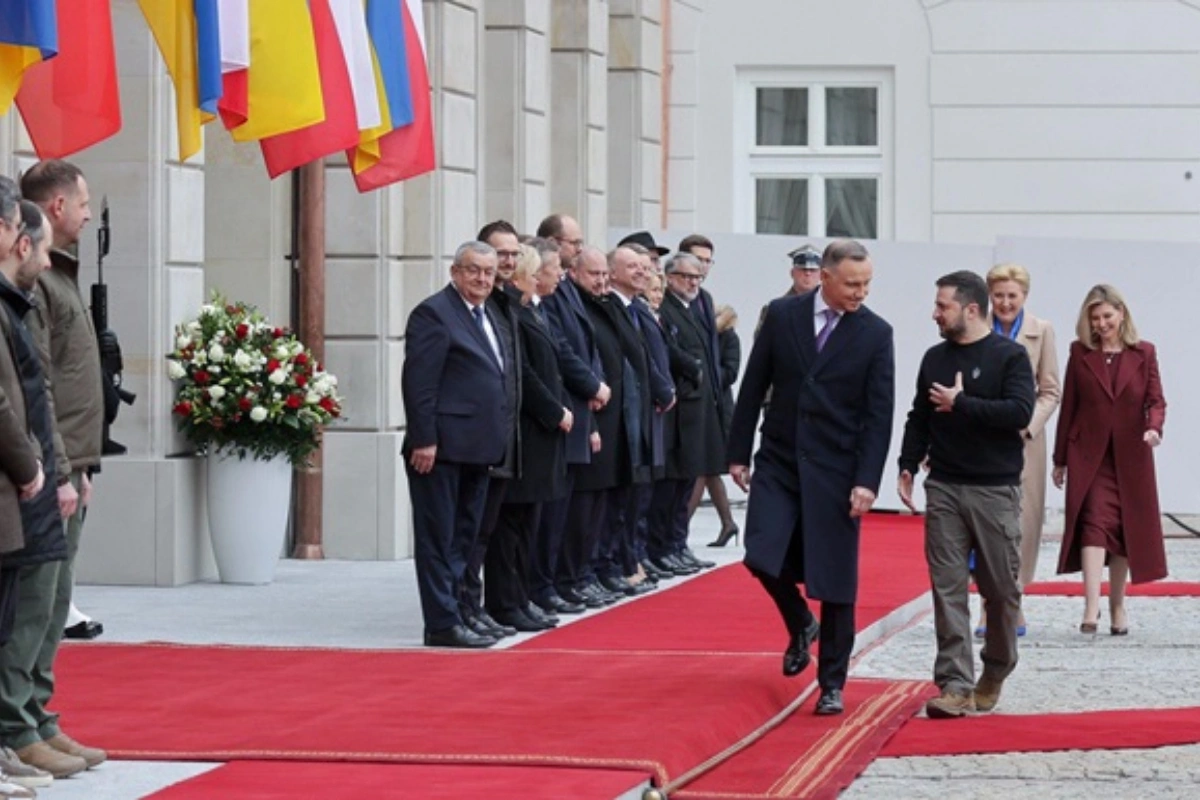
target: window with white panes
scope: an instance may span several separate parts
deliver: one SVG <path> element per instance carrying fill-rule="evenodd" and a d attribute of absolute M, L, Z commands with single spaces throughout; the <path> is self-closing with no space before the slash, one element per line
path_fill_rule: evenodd
<path fill-rule="evenodd" d="M 892 214 L 890 204 L 891 72 L 862 70 L 795 70 L 745 70 L 739 73 L 739 112 L 736 123 L 740 166 L 737 187 L 737 229 L 747 232 L 815 237 L 891 238 Z"/>

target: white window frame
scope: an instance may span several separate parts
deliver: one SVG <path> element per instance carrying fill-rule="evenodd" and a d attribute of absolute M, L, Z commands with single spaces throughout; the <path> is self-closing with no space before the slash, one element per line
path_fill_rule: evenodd
<path fill-rule="evenodd" d="M 733 229 L 737 232 L 756 233 L 756 180 L 802 178 L 808 179 L 808 237 L 825 238 L 825 178 L 877 178 L 877 239 L 891 239 L 894 234 L 894 152 L 893 74 L 891 69 L 849 68 L 798 68 L 742 68 L 738 69 L 734 119 L 735 157 Z M 825 146 L 825 92 L 827 88 L 876 88 L 878 129 L 876 146 Z M 757 92 L 759 88 L 808 88 L 808 146 L 761 146 L 757 144 Z"/>

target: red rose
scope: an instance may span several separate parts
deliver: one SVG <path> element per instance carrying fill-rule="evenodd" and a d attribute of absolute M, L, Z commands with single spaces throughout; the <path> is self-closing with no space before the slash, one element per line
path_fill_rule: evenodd
<path fill-rule="evenodd" d="M 291 409 L 296 409 L 300 408 L 303 402 L 303 399 L 300 395 L 294 394 L 288 396 L 285 402 L 286 406 Z"/>
<path fill-rule="evenodd" d="M 191 416 L 192 408 L 191 402 L 183 401 L 179 401 L 173 408 L 173 413 L 183 417 Z"/>
<path fill-rule="evenodd" d="M 241 339 L 245 339 L 249 332 L 249 327 L 246 323 L 242 323 L 237 325 L 235 331 L 237 338 Z"/>
<path fill-rule="evenodd" d="M 327 412 L 333 414 L 336 408 L 336 405 L 332 399 L 328 397 L 324 397 L 319 400 L 318 405 Z"/>
<path fill-rule="evenodd" d="M 267 363 L 267 372 L 269 373 L 273 372 L 278 369 L 281 365 L 279 361 L 275 359 L 270 359 Z"/>
<path fill-rule="evenodd" d="M 307 381 L 306 376 L 302 374 L 295 375 L 295 382 L 298 387 L 302 388 L 306 385 Z"/>
<path fill-rule="evenodd" d="M 294 358 L 294 362 L 299 365 L 303 365 L 307 364 L 309 360 L 306 354 L 302 352 Z"/>
<path fill-rule="evenodd" d="M 210 374 L 206 371 L 201 369 L 196 371 L 193 375 L 193 378 L 197 384 L 203 385 L 208 383 L 210 379 Z"/>
<path fill-rule="evenodd" d="M 248 397 L 243 397 L 238 400 L 238 404 L 239 408 L 243 411 L 249 411 L 252 407 L 252 402 Z"/>
<path fill-rule="evenodd" d="M 284 336 L 285 332 L 283 328 L 277 327 L 272 331 L 273 338 L 280 338 Z"/>

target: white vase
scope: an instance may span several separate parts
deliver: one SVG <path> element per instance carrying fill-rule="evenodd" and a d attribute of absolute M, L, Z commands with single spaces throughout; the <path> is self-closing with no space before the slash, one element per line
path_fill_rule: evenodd
<path fill-rule="evenodd" d="M 285 457 L 279 456 L 267 462 L 250 457 L 243 459 L 225 452 L 215 452 L 207 456 L 207 500 L 210 534 L 220 580 L 225 583 L 244 584 L 265 584 L 271 582 L 283 548 L 291 501 L 292 467 Z"/>

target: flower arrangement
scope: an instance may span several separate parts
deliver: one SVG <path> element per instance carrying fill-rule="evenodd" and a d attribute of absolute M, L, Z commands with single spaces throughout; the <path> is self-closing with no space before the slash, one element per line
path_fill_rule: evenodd
<path fill-rule="evenodd" d="M 322 426 L 340 417 L 342 401 L 337 392 L 337 377 L 325 372 L 307 348 L 288 330 L 270 325 L 253 305 L 229 302 L 216 292 L 210 302 L 201 307 L 197 318 L 175 327 L 175 349 L 168 356 L 168 376 L 179 385 L 173 412 L 179 428 L 200 454 L 221 450 L 265 460 L 284 455 L 292 465 L 302 465 L 319 446 Z"/>

